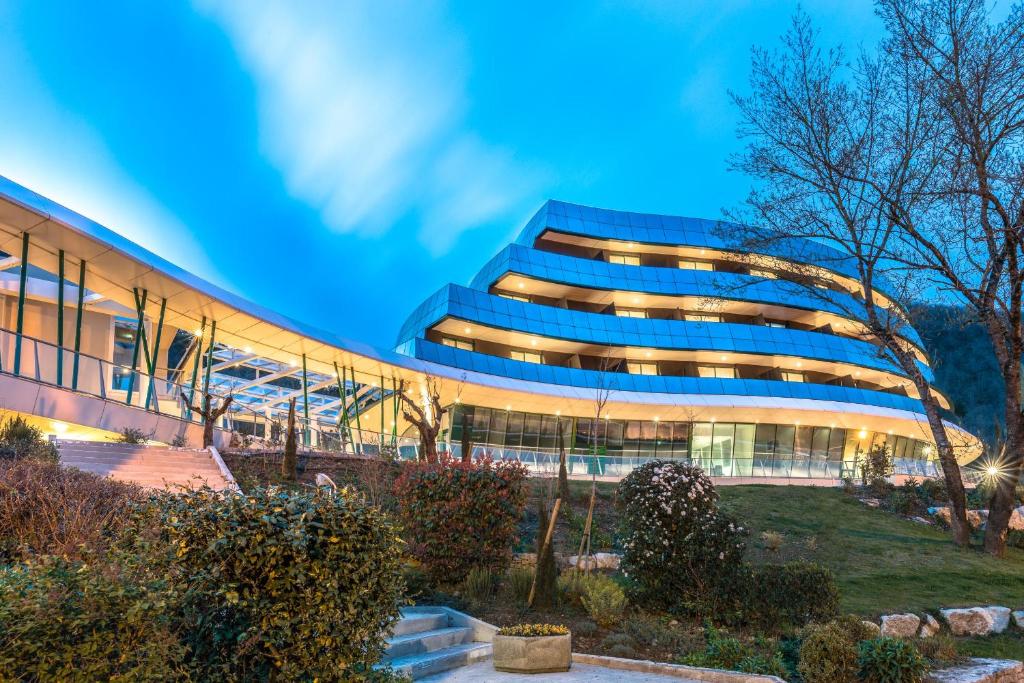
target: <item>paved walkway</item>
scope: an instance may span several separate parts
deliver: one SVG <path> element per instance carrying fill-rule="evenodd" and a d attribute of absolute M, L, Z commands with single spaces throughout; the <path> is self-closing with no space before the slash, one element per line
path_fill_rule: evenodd
<path fill-rule="evenodd" d="M 541 674 L 524 674 L 504 673 L 495 671 L 491 659 L 422 679 L 422 683 L 460 683 L 481 682 L 512 683 L 586 683 L 612 681 L 619 683 L 696 683 L 687 679 L 665 675 L 606 668 L 592 665 L 574 664 L 568 672 Z"/>

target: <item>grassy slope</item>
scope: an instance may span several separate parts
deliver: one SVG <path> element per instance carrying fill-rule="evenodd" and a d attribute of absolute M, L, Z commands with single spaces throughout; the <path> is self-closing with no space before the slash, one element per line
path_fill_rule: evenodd
<path fill-rule="evenodd" d="M 822 563 L 836 572 L 844 610 L 868 616 L 903 610 L 935 609 L 939 607 L 997 604 L 1017 609 L 1024 607 L 1024 551 L 1012 550 L 1006 560 L 995 560 L 975 550 L 959 550 L 951 545 L 948 535 L 935 527 L 909 521 L 887 512 L 869 508 L 836 489 L 757 485 L 719 488 L 723 506 L 751 527 L 750 559 L 776 561 L 800 557 Z M 786 541 L 778 552 L 766 551 L 760 536 L 766 530 L 782 532 Z"/>

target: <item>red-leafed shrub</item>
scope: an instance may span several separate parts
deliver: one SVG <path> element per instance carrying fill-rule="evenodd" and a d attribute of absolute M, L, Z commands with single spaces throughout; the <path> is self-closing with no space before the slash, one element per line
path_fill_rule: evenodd
<path fill-rule="evenodd" d="M 528 469 L 517 461 L 491 461 L 487 459 L 469 463 L 447 460 L 437 464 L 412 463 L 405 465 L 395 485 L 402 519 L 409 539 L 410 551 L 423 565 L 433 580 L 442 583 L 461 582 L 473 567 L 482 567 L 500 573 L 509 567 L 526 498 L 525 481 Z"/>

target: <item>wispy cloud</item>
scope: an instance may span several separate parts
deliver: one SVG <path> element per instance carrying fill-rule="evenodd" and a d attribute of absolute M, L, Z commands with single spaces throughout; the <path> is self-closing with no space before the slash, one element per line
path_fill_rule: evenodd
<path fill-rule="evenodd" d="M 428 3 L 300 3 L 276 1 L 263 5 L 237 1 L 199 0 L 199 7 L 222 26 L 252 76 L 259 102 L 261 149 L 282 175 L 289 193 L 319 210 L 325 223 L 334 230 L 379 236 L 403 218 L 421 222 L 418 238 L 435 254 L 447 250 L 462 231 L 504 214 L 537 191 L 540 175 L 533 167 L 466 127 L 466 58 L 454 32 Z"/>

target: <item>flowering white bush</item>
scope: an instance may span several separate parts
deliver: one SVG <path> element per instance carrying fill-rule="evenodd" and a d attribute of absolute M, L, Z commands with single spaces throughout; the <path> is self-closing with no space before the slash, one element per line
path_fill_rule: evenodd
<path fill-rule="evenodd" d="M 718 496 L 711 481 L 700 468 L 678 461 L 653 461 L 637 468 L 620 483 L 618 495 L 623 511 L 622 522 L 624 535 L 622 567 L 635 586 L 634 600 L 651 607 L 693 613 L 716 613 L 739 610 L 746 572 L 743 559 L 745 530 L 718 509 Z"/>

